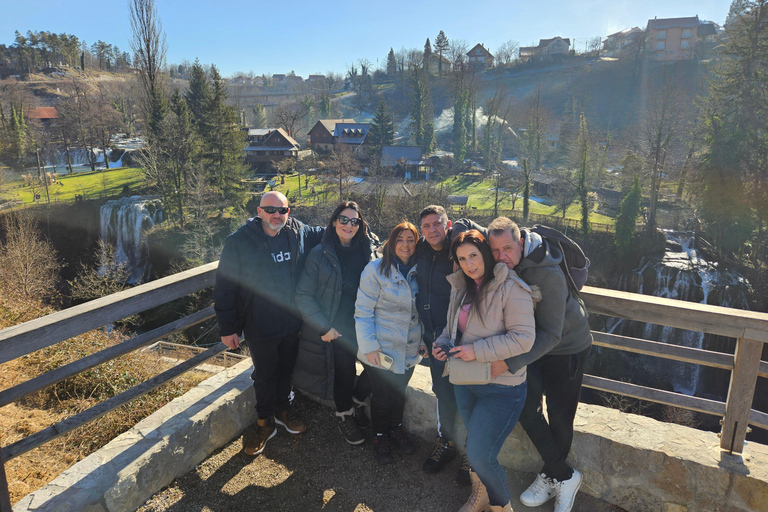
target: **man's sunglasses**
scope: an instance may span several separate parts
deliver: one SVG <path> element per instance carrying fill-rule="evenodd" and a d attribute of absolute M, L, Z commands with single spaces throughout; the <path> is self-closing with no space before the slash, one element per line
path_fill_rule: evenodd
<path fill-rule="evenodd" d="M 343 215 L 338 215 L 337 220 L 343 225 L 350 224 L 354 227 L 358 226 L 360 223 L 361 219 L 359 218 L 350 218 Z"/>
<path fill-rule="evenodd" d="M 290 211 L 290 207 L 288 207 L 262 206 L 264 207 L 259 207 L 268 214 L 273 214 L 277 212 L 282 215 L 286 215 Z"/>

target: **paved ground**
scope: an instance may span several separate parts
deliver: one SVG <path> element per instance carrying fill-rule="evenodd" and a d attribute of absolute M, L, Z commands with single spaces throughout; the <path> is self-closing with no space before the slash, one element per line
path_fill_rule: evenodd
<path fill-rule="evenodd" d="M 138 512 L 161 512 L 288 511 L 337 511 L 352 512 L 457 511 L 469 495 L 469 488 L 458 486 L 455 481 L 459 460 L 455 460 L 438 475 L 427 475 L 421 471 L 421 465 L 433 448 L 432 442 L 416 439 L 417 452 L 409 456 L 395 455 L 395 463 L 383 467 L 375 462 L 369 440 L 361 446 L 351 446 L 344 442 L 336 428 L 335 418 L 328 408 L 299 396 L 296 402 L 301 416 L 308 425 L 308 432 L 294 437 L 281 428 L 260 456 L 253 458 L 242 453 L 242 436 L 211 456 L 193 471 L 178 479 L 139 508 Z M 515 500 L 536 475 L 507 470 L 515 511 L 530 511 L 551 512 L 554 506 L 553 501 L 535 509 L 525 507 Z M 573 512 L 624 512 L 621 508 L 610 505 L 580 492 Z M 245 431 L 245 436 L 252 434 L 252 427 Z"/>

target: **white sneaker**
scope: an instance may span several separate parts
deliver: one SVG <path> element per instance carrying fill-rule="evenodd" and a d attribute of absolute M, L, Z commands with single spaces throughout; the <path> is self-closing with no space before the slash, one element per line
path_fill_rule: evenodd
<path fill-rule="evenodd" d="M 535 480 L 520 496 L 520 502 L 527 507 L 537 507 L 547 502 L 556 495 L 555 482 L 542 473 L 537 476 Z"/>
<path fill-rule="evenodd" d="M 556 498 L 554 512 L 570 512 L 572 508 L 577 492 L 582 482 L 583 477 L 582 477 L 581 473 L 574 469 L 572 477 L 570 479 L 560 482 L 555 480 L 555 486 Z"/>

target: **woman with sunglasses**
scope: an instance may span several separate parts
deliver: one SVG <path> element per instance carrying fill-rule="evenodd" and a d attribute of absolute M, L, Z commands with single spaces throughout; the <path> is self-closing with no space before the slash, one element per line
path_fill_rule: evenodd
<path fill-rule="evenodd" d="M 475 229 L 457 235 L 451 246 L 452 259 L 460 266 L 459 270 L 448 276 L 451 288 L 447 325 L 433 345 L 433 356 L 444 362 L 450 355 L 452 359 L 447 366 L 456 397 L 458 408 L 467 431 L 467 456 L 472 469 L 470 473 L 473 489 L 469 499 L 459 512 L 477 512 L 489 509 L 495 512 L 511 512 L 510 495 L 505 473 L 497 459 L 500 449 L 517 422 L 525 402 L 526 392 L 526 371 L 525 366 L 513 374 L 508 371 L 484 381 L 482 376 L 465 374 L 462 382 L 459 377 L 460 370 L 468 368 L 465 363 L 477 362 L 486 364 L 487 375 L 490 376 L 490 363 L 528 352 L 534 344 L 535 326 L 533 311 L 534 296 L 538 297 L 538 290 L 533 290 L 503 263 L 495 263 L 491 250 L 482 234 Z M 475 363 L 471 367 L 482 366 Z"/>
<path fill-rule="evenodd" d="M 356 355 L 358 349 L 354 318 L 356 297 L 361 274 L 368 263 L 376 258 L 374 237 L 369 237 L 368 229 L 357 203 L 349 201 L 339 204 L 332 214 L 322 242 L 310 251 L 297 286 L 296 299 L 304 320 L 301 343 L 293 380 L 299 388 L 325 399 L 333 398 L 337 411 L 338 427 L 346 442 L 355 445 L 362 444 L 365 439 L 359 428 L 359 424 L 364 425 L 368 419 L 362 408 L 362 403 L 370 393 L 370 384 L 364 371 L 356 381 Z M 327 342 L 332 348 L 332 361 L 326 361 L 327 349 Z"/>
<path fill-rule="evenodd" d="M 422 332 L 415 301 L 417 290 L 414 256 L 418 234 L 414 225 L 408 222 L 402 222 L 393 229 L 384 245 L 382 258 L 368 264 L 363 272 L 357 297 L 355 315 L 357 336 L 359 347 L 358 358 L 367 365 L 372 389 L 371 410 L 372 427 L 375 435 L 373 442 L 376 459 L 380 464 L 389 464 L 393 459 L 389 446 L 393 445 L 404 454 L 412 454 L 416 448 L 409 439 L 402 425 L 406 388 L 416 366 L 426 353 L 426 347 L 421 343 Z"/>

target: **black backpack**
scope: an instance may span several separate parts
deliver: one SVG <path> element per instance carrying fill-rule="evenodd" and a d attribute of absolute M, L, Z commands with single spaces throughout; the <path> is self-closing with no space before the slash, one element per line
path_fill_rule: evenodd
<path fill-rule="evenodd" d="M 551 245 L 557 246 L 563 256 L 560 265 L 566 277 L 569 286 L 577 296 L 587 280 L 590 262 L 578 244 L 556 229 L 542 225 L 536 223 L 530 231 L 539 235 Z"/>

